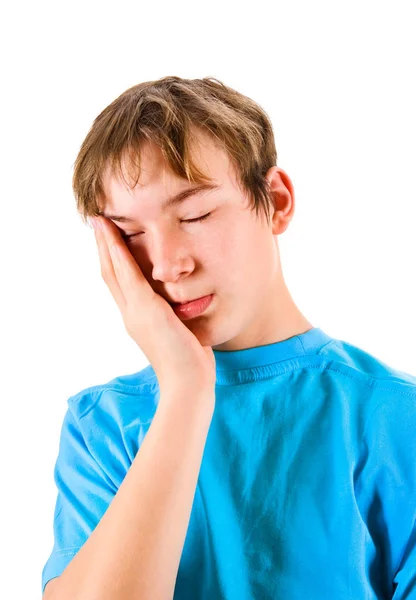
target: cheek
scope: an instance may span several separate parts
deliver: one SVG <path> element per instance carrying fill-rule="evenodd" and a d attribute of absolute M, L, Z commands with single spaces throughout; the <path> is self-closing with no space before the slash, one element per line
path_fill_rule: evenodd
<path fill-rule="evenodd" d="M 211 255 L 206 257 L 206 262 L 204 262 L 204 266 L 212 275 L 218 283 L 219 287 L 223 286 L 224 293 L 228 288 L 231 293 L 239 293 L 242 289 L 247 288 L 247 282 L 251 280 L 253 271 L 256 269 L 256 262 L 253 256 L 253 251 L 251 244 L 247 244 L 247 239 L 242 232 L 231 227 L 229 231 L 222 236 L 217 236 L 213 245 Z"/>
<path fill-rule="evenodd" d="M 275 256 L 274 244 L 270 242 L 270 234 L 262 230 L 258 230 L 256 227 L 248 226 L 243 230 L 236 231 L 233 238 L 229 237 L 225 243 L 223 248 L 221 269 L 225 268 L 227 272 L 227 276 L 231 284 L 244 290 L 245 297 L 258 295 L 259 291 L 267 286 L 273 275 Z"/>
<path fill-rule="evenodd" d="M 217 240 L 215 244 L 220 260 L 226 261 L 228 265 L 233 265 L 238 268 L 245 270 L 244 264 L 248 265 L 253 261 L 253 256 L 257 251 L 257 241 L 255 233 L 251 225 L 243 219 L 229 224 L 229 226 Z"/>

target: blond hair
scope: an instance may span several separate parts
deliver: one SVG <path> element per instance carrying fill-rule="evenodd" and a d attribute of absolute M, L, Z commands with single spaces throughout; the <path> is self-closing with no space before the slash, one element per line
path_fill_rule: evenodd
<path fill-rule="evenodd" d="M 103 173 L 109 165 L 113 174 L 124 176 L 122 170 L 122 162 L 127 153 L 134 169 L 127 172 L 137 185 L 140 175 L 140 150 L 144 141 L 154 142 L 159 147 L 174 173 L 180 177 L 197 184 L 211 181 L 196 165 L 191 156 L 191 144 L 194 127 L 200 128 L 212 136 L 227 152 L 235 169 L 239 186 L 246 192 L 257 216 L 260 208 L 268 221 L 273 205 L 265 173 L 278 162 L 272 125 L 266 112 L 254 101 L 212 77 L 200 79 L 185 79 L 175 76 L 168 76 L 157 80 L 140 83 L 126 90 L 110 104 L 96 117 L 81 146 L 75 161 L 72 183 L 78 211 L 85 223 L 89 216 L 101 214 L 100 198 L 105 197 L 103 186 Z"/>

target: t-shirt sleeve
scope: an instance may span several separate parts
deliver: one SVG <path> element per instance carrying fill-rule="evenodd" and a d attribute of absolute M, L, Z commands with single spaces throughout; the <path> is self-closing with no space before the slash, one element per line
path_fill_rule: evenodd
<path fill-rule="evenodd" d="M 42 596 L 46 585 L 49 580 L 60 575 L 88 538 L 99 522 L 117 492 L 117 487 L 90 452 L 81 428 L 79 420 L 70 404 L 69 404 L 61 429 L 58 454 L 54 470 L 54 479 L 58 492 L 55 507 L 53 524 L 54 544 L 50 555 L 42 571 Z"/>
<path fill-rule="evenodd" d="M 416 523 L 414 521 L 412 530 L 398 570 L 394 578 L 394 594 L 392 597 L 393 600 L 416 600 Z"/>
<path fill-rule="evenodd" d="M 384 589 L 390 589 L 392 600 L 416 600 L 416 532 L 415 528 L 416 510 L 416 393 L 401 391 L 381 402 L 373 413 L 367 425 L 363 440 L 366 457 L 361 476 L 362 495 L 360 503 L 369 533 L 377 549 L 377 564 L 382 566 L 381 570 L 369 569 L 378 581 L 376 586 L 381 583 Z"/>

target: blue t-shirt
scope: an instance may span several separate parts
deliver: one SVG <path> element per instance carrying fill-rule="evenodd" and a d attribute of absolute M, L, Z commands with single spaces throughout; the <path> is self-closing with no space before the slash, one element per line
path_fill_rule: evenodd
<path fill-rule="evenodd" d="M 316 327 L 278 343 L 229 352 L 214 351 L 216 362 L 216 405 L 207 438 L 175 587 L 174 600 L 329 600 L 416 599 L 416 377 L 391 367 L 358 347 L 333 338 Z M 42 572 L 42 592 L 49 579 L 60 575 L 94 530 L 122 483 L 151 424 L 159 399 L 158 381 L 151 364 L 138 373 L 126 375 L 82 391 L 68 399 L 54 473 L 58 493 L 54 516 L 54 546 Z"/>

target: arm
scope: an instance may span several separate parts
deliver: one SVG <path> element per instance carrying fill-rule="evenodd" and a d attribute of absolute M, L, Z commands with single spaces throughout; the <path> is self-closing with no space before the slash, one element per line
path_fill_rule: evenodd
<path fill-rule="evenodd" d="M 88 539 L 50 588 L 51 592 L 45 587 L 44 600 L 129 600 L 135 597 L 145 600 L 169 600 L 173 598 L 176 578 L 188 526 L 205 444 L 213 413 L 215 394 L 214 389 L 192 395 L 192 401 L 189 401 L 190 392 L 177 391 L 169 393 L 169 398 L 161 397 L 155 416 L 144 440 L 129 470 L 115 496 L 102 518 Z"/>
<path fill-rule="evenodd" d="M 415 521 L 403 556 L 401 562 L 399 569 L 395 575 L 393 583 L 393 600 L 416 600 L 416 523 Z"/>
<path fill-rule="evenodd" d="M 385 596 L 394 600 L 416 600 L 416 532 L 415 528 L 416 510 L 416 395 L 413 387 L 406 385 L 398 386 L 393 383 L 390 389 L 386 385 L 374 390 L 374 395 L 379 394 L 380 399 L 367 422 L 362 442 L 364 451 L 364 457 L 356 489 L 360 489 L 357 501 L 372 540 L 378 550 L 369 565 L 369 578 L 372 586 L 384 586 Z"/>

